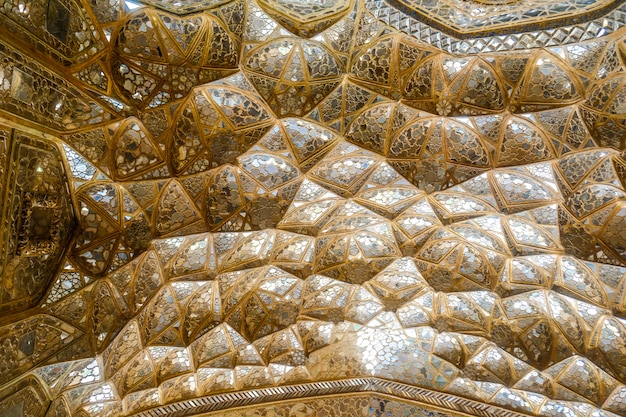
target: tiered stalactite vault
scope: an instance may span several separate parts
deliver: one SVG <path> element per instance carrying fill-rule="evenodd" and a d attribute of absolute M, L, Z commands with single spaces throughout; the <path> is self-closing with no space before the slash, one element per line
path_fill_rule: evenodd
<path fill-rule="evenodd" d="M 334 0 L 311 2 L 300 0 L 106 0 L 6 0 L 0 8 L 0 417 L 176 416 L 459 416 L 463 415 L 609 417 L 626 415 L 626 73 L 626 6 L 611 1 L 502 1 Z"/>

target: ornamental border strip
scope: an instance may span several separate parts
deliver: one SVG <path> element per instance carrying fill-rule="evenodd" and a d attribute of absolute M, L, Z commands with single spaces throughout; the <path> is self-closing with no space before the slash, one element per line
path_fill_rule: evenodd
<path fill-rule="evenodd" d="M 545 15 L 541 19 L 533 18 L 513 20 L 506 22 L 499 22 L 492 26 L 488 24 L 483 26 L 465 30 L 456 28 L 432 17 L 425 12 L 412 8 L 410 4 L 401 0 L 383 0 L 392 8 L 413 19 L 423 22 L 429 26 L 448 34 L 460 40 L 472 39 L 484 37 L 553 29 L 582 24 L 605 17 L 623 5 L 625 0 L 616 0 L 601 6 L 595 9 L 568 15 L 562 12 Z"/>
<path fill-rule="evenodd" d="M 492 52 L 519 51 L 547 47 L 553 47 L 594 40 L 610 34 L 622 28 L 626 23 L 626 4 L 623 4 L 604 16 L 580 24 L 549 29 L 540 29 L 534 32 L 502 33 L 495 29 L 491 36 L 479 37 L 464 39 L 444 32 L 422 20 L 415 18 L 392 6 L 388 0 L 365 0 L 366 8 L 379 20 L 419 40 L 446 52 L 453 54 L 472 54 Z"/>
<path fill-rule="evenodd" d="M 483 417 L 497 416 L 502 417 L 525 417 L 526 414 L 504 409 L 496 406 L 442 392 L 435 391 L 374 377 L 368 378 L 354 378 L 342 380 L 318 382 L 287 386 L 263 388 L 238 392 L 227 393 L 201 397 L 161 406 L 133 414 L 134 417 L 186 417 L 206 413 L 253 405 L 262 405 L 280 401 L 349 393 L 366 393 L 385 394 L 401 399 L 419 402 L 425 405 L 435 406 L 457 413 L 463 413 Z"/>

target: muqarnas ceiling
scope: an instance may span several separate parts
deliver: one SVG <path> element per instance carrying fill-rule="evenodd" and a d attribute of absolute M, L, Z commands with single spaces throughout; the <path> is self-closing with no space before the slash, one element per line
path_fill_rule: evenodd
<path fill-rule="evenodd" d="M 441 2 L 432 10 L 406 2 L 417 15 L 383 1 L 130 1 L 87 2 L 55 0 L 4 5 L 0 10 L 0 70 L 2 233 L 3 250 L 0 337 L 0 416 L 255 415 L 307 416 L 464 415 L 613 417 L 626 414 L 626 248 L 624 139 L 626 135 L 625 43 L 621 4 L 561 4 L 536 26 L 525 2 L 494 4 Z M 485 21 L 472 17 L 463 30 L 452 19 L 429 26 L 448 7 L 508 11 L 510 15 Z"/>

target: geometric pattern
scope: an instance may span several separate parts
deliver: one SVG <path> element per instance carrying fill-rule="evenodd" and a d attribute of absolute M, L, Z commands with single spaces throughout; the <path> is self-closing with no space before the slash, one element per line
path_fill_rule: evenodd
<path fill-rule="evenodd" d="M 37 0 L 2 8 L 0 36 L 0 163 L 2 206 L 0 320 L 0 416 L 261 415 L 307 416 L 337 415 L 524 415 L 613 417 L 626 414 L 626 116 L 625 39 L 619 7 L 576 21 L 576 9 L 566 16 L 549 16 L 550 25 L 522 29 L 514 18 L 494 28 L 470 20 L 483 31 L 459 40 L 376 1 L 218 0 L 176 2 L 163 0 L 90 2 Z M 448 5 L 470 7 L 451 0 L 425 12 L 431 19 Z M 523 2 L 505 6 L 519 15 L 528 5 Z"/>
<path fill-rule="evenodd" d="M 427 22 L 431 27 L 436 27 L 461 39 L 488 35 L 495 32 L 502 33 L 511 33 L 563 26 L 569 22 L 580 23 L 606 14 L 618 6 L 620 2 L 580 2 L 518 1 L 514 2 L 503 0 L 482 0 L 478 2 L 466 4 L 453 1 L 447 2 L 440 2 L 434 6 L 430 3 L 419 0 L 389 0 L 389 5 L 405 14 Z"/>
<path fill-rule="evenodd" d="M 389 3 L 399 4 L 395 1 L 389 2 L 382 0 L 366 0 L 366 7 L 379 19 L 393 27 L 439 49 L 456 54 L 475 54 L 485 52 L 510 51 L 521 51 L 533 48 L 547 48 L 593 40 L 617 31 L 623 26 L 626 8 L 623 4 L 599 17 L 590 14 L 591 20 L 586 20 L 587 16 L 568 22 L 567 18 L 553 22 L 541 20 L 533 26 L 528 27 L 502 24 L 512 18 L 510 24 L 517 20 L 522 22 L 527 19 L 534 20 L 537 16 L 546 17 L 546 11 L 533 10 L 533 5 L 526 5 L 519 2 L 509 3 L 508 8 L 513 10 L 512 14 L 505 13 L 501 14 L 502 6 L 490 1 L 478 2 L 480 11 L 487 3 L 491 3 L 492 12 L 498 17 L 494 23 L 503 25 L 499 29 L 480 34 L 481 24 L 488 28 L 492 23 L 489 19 L 478 19 L 479 25 L 474 29 L 478 33 L 470 36 L 452 31 L 446 25 L 432 24 L 423 20 L 428 19 L 427 14 L 420 17 L 411 8 L 401 7 L 395 8 Z M 461 5 L 462 12 L 454 11 L 459 14 L 458 19 L 461 24 L 473 25 L 474 19 L 461 16 L 468 7 L 471 11 L 471 6 Z M 563 3 L 545 2 L 544 7 L 556 6 L 558 15 L 558 6 L 571 7 Z M 574 8 L 573 15 L 577 15 L 578 9 Z M 613 3 L 609 8 L 617 4 Z"/>

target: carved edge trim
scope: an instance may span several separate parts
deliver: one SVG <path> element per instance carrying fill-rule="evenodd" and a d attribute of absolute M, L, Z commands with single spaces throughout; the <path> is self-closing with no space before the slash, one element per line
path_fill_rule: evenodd
<path fill-rule="evenodd" d="M 462 39 L 440 30 L 393 7 L 385 0 L 365 0 L 366 9 L 370 12 L 379 20 L 399 30 L 404 33 L 429 44 L 444 52 L 455 54 L 473 54 L 485 52 L 496 52 L 532 49 L 565 45 L 598 39 L 611 34 L 623 27 L 626 13 L 626 5 L 619 6 L 602 17 L 579 24 L 585 28 L 575 25 L 556 28 L 546 28 L 531 32 L 523 31 L 512 33 L 501 33 L 496 30 L 491 36 Z"/>
<path fill-rule="evenodd" d="M 544 16 L 526 21 L 521 19 L 507 22 L 502 22 L 481 28 L 475 27 L 468 29 L 459 28 L 452 25 L 447 25 L 442 21 L 430 16 L 423 11 L 412 9 L 407 2 L 400 0 L 385 0 L 386 3 L 406 16 L 425 23 L 429 26 L 460 40 L 470 40 L 474 38 L 487 37 L 493 34 L 502 35 L 517 34 L 532 31 L 539 31 L 553 29 L 596 21 L 611 13 L 623 5 L 624 0 L 616 0 L 600 6 L 593 8 L 597 4 L 589 5 L 586 10 L 573 15 L 562 12 Z"/>
<path fill-rule="evenodd" d="M 185 417 L 205 413 L 250 405 L 271 403 L 277 401 L 346 393 L 371 393 L 386 394 L 402 399 L 415 401 L 453 411 L 484 417 L 496 416 L 503 417 L 523 417 L 527 415 L 492 405 L 444 393 L 416 387 L 405 384 L 377 378 L 354 378 L 345 380 L 310 383 L 290 386 L 264 388 L 238 392 L 219 394 L 192 399 L 170 404 L 133 414 L 136 417 Z"/>

